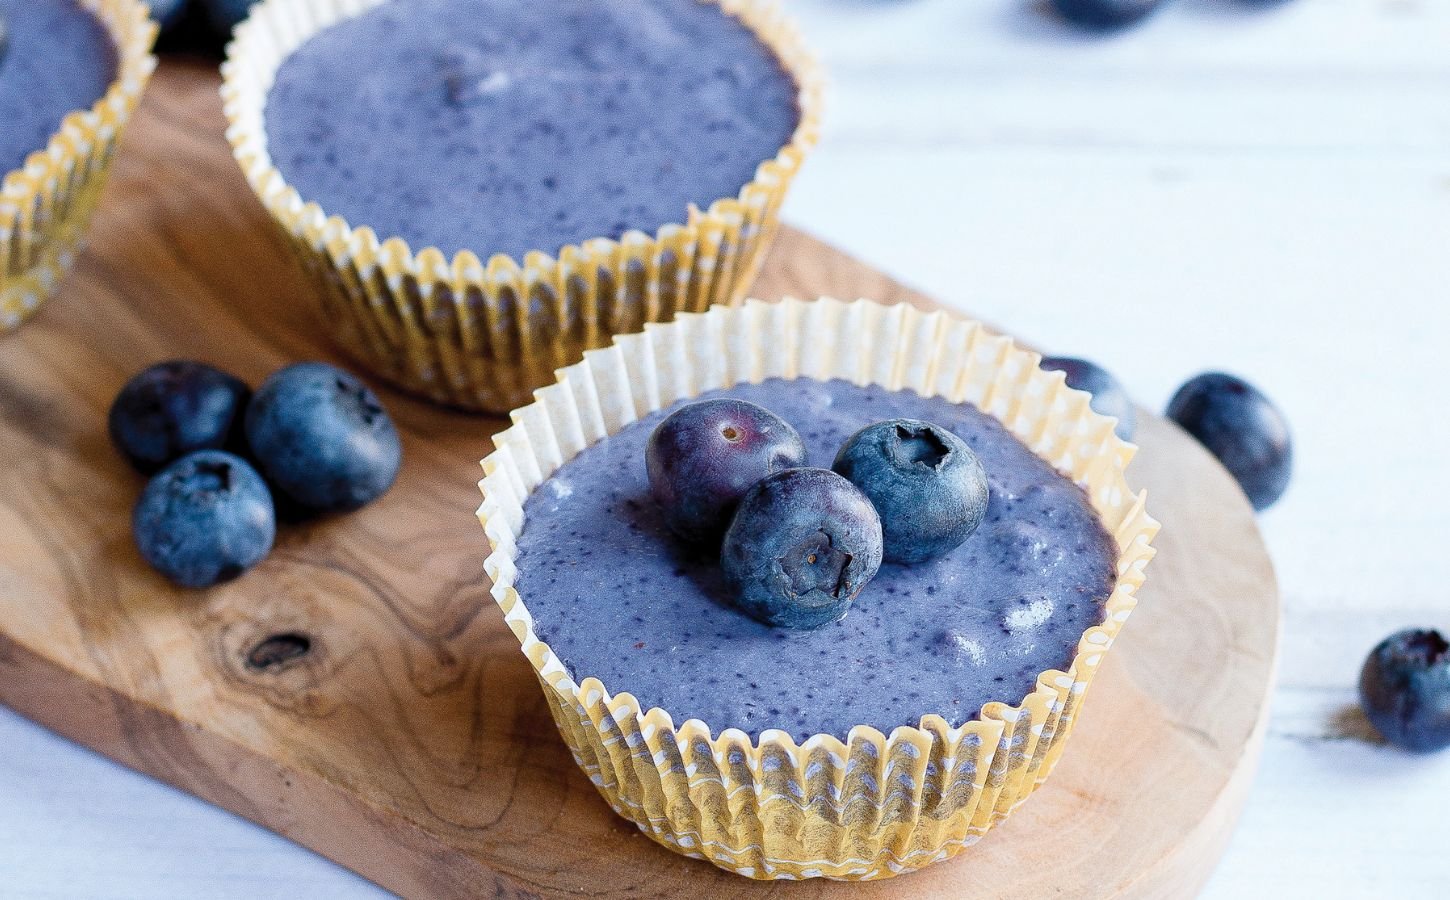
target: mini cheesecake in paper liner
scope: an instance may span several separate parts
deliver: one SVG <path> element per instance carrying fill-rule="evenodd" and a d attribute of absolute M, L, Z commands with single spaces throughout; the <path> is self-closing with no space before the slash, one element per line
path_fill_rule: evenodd
<path fill-rule="evenodd" d="M 720 0 L 725 11 L 743 21 L 774 54 L 798 87 L 798 124 L 788 144 L 761 165 L 736 197 L 718 199 L 706 209 L 681 210 L 682 223 L 662 225 L 654 235 L 632 229 L 616 241 L 602 237 L 562 248 L 538 248 L 520 260 L 479 247 L 448 258 L 435 247 L 415 251 L 401 238 L 378 235 L 364 223 L 350 223 L 303 199 L 271 163 L 263 110 L 277 71 L 287 56 L 318 31 L 378 5 L 383 0 L 334 0 L 324 3 L 264 0 L 238 29 L 223 70 L 228 135 L 245 175 L 318 288 L 323 317 L 341 343 L 383 377 L 442 404 L 501 413 L 528 402 L 533 390 L 550 382 L 556 368 L 578 361 L 584 350 L 605 345 L 613 335 L 637 331 L 647 322 L 668 321 L 678 313 L 741 301 L 753 280 L 778 224 L 778 208 L 806 153 L 817 141 L 821 80 L 816 62 L 803 47 L 794 26 L 767 0 Z"/>
<path fill-rule="evenodd" d="M 576 760 L 611 806 L 655 840 L 680 852 L 757 879 L 830 878 L 856 880 L 883 878 L 953 856 L 1000 822 L 1050 774 L 1061 753 L 1093 675 L 1134 606 L 1158 526 L 1124 480 L 1124 469 L 1136 449 L 1113 434 L 1114 421 L 1089 410 L 1089 395 L 1066 387 L 1061 373 L 1038 369 L 1039 357 L 973 322 L 941 312 L 826 299 L 716 308 L 622 338 L 560 372 L 558 383 L 537 392 L 537 402 L 518 410 L 484 462 L 480 516 L 492 548 L 486 564 L 496 599 L 538 675 L 558 726 Z M 645 415 L 705 391 L 773 377 L 847 380 L 969 402 L 999 419 L 1022 442 L 1080 485 L 1120 548 L 1116 580 L 1102 623 L 1083 634 L 1069 671 L 1043 671 L 1030 696 L 986 704 L 975 718 L 957 726 L 932 713 L 887 735 L 865 725 L 852 728 L 845 742 L 819 733 L 799 744 L 782 730 L 765 730 L 757 741 L 727 723 L 675 722 L 664 709 L 642 710 L 626 684 L 606 685 L 591 677 L 577 684 L 553 651 L 536 637 L 527 602 L 515 589 L 517 541 L 524 527 L 523 504 L 530 492 L 580 450 Z"/>
<path fill-rule="evenodd" d="M 4 175 L 0 197 L 0 333 L 18 327 L 49 296 L 74 261 L 108 175 L 119 140 L 156 65 L 150 52 L 157 32 L 142 0 L 80 0 L 81 4 L 98 18 L 114 42 L 117 53 L 117 75 L 105 94 L 88 109 L 68 114 L 46 147 L 31 154 L 21 167 Z"/>

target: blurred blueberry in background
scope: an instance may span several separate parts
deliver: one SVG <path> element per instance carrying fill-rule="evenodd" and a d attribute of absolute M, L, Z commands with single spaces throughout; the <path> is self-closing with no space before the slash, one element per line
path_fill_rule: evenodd
<path fill-rule="evenodd" d="M 187 0 L 147 0 L 153 17 L 163 28 L 167 28 L 175 24 L 186 8 Z"/>
<path fill-rule="evenodd" d="M 197 0 L 205 9 L 211 22 L 217 31 L 228 35 L 234 27 L 247 17 L 249 10 L 256 0 Z"/>
<path fill-rule="evenodd" d="M 1095 30 L 1107 31 L 1125 28 L 1139 22 L 1164 5 L 1163 0 L 1052 0 L 1051 5 L 1060 17 L 1076 25 Z"/>

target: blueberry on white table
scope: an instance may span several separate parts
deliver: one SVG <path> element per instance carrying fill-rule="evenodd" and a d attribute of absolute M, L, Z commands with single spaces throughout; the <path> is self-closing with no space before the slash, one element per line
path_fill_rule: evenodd
<path fill-rule="evenodd" d="M 796 429 L 770 411 L 749 401 L 719 398 L 687 404 L 669 415 L 652 431 L 646 449 L 646 465 L 651 491 L 671 531 L 686 542 L 705 545 L 718 543 L 743 495 L 758 481 L 776 472 L 806 464 L 806 449 Z"/>
<path fill-rule="evenodd" d="M 1163 0 L 1052 0 L 1053 7 L 1062 18 L 1076 25 L 1090 29 L 1106 31 L 1128 27 L 1144 19 L 1163 5 Z"/>
<path fill-rule="evenodd" d="M 184 456 L 150 479 L 132 513 L 133 535 L 141 555 L 159 572 L 181 587 L 204 588 L 233 579 L 261 561 L 270 552 L 275 536 L 275 511 L 270 492 L 260 475 L 243 459 L 225 451 L 203 450 Z"/>
<path fill-rule="evenodd" d="M 1166 415 L 1182 427 L 1214 455 L 1237 480 L 1256 510 L 1266 509 L 1280 498 L 1288 486 L 1292 469 L 1293 453 L 1292 439 L 1285 416 L 1270 399 L 1243 379 L 1225 373 L 1205 373 L 1191 379 L 1180 387 L 1168 404 Z"/>
<path fill-rule="evenodd" d="M 989 490 L 986 474 L 974 452 L 960 437 L 931 423 L 910 419 L 896 419 L 868 425 L 849 438 L 840 450 L 831 468 L 857 486 L 874 504 L 882 523 L 885 561 L 912 565 L 944 554 L 964 542 L 979 527 L 988 506 Z"/>
<path fill-rule="evenodd" d="M 1393 634 L 1374 648 L 1363 666 L 1359 685 L 1362 708 L 1377 731 L 1390 743 L 1412 752 L 1429 753 L 1450 747 L 1450 643 L 1436 630 L 1410 629 Z"/>
<path fill-rule="evenodd" d="M 869 499 L 846 479 L 824 468 L 792 468 L 772 475 L 756 484 L 740 502 L 722 547 L 721 564 L 735 604 L 750 616 L 771 625 L 809 630 L 840 619 L 864 586 L 876 575 L 882 560 L 882 523 Z"/>

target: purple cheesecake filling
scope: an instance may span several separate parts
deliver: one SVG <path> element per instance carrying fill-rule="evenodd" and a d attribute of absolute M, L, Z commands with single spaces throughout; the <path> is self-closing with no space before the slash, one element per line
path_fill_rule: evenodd
<path fill-rule="evenodd" d="M 520 256 L 533 249 L 555 254 L 564 245 L 687 221 L 688 207 L 736 196 L 761 164 L 787 145 L 798 123 L 797 86 L 769 49 L 746 27 L 715 4 L 688 0 L 570 0 L 564 3 L 511 0 L 394 0 L 316 34 L 282 63 L 264 111 L 273 163 L 306 200 L 384 237 L 401 236 L 416 250 L 435 245 L 448 255 L 463 249 Z"/>
<path fill-rule="evenodd" d="M 8 29 L 8 41 L 0 57 L 0 176 L 21 166 L 30 154 L 45 148 L 67 114 L 88 109 L 105 94 L 117 74 L 118 56 L 112 39 L 102 23 L 75 0 L 0 0 L 0 13 Z"/>
<path fill-rule="evenodd" d="M 534 619 L 535 631 L 559 656 L 576 680 L 597 676 L 611 692 L 632 692 L 644 708 L 661 707 L 679 724 L 698 717 L 716 733 L 732 726 L 755 736 L 770 728 L 784 729 L 799 740 L 821 732 L 845 739 L 852 725 L 868 724 L 886 733 L 934 712 L 956 725 L 973 718 L 989 700 L 1016 704 L 1033 689 L 1039 672 L 1069 666 L 1083 631 L 1102 622 L 1105 603 L 1114 586 L 1117 549 L 1082 490 L 1027 449 L 996 420 L 973 407 L 903 391 L 801 379 L 742 386 L 703 395 L 739 397 L 767 407 L 795 426 L 807 444 L 811 465 L 829 466 L 843 440 L 867 424 L 899 416 L 927 420 L 958 434 L 979 456 L 990 482 L 991 500 L 984 523 L 964 544 L 942 557 L 914 566 L 884 565 L 842 620 L 810 632 L 768 627 L 731 608 L 716 559 L 692 559 L 667 533 L 648 489 L 643 452 L 649 433 L 670 410 L 651 415 L 581 452 L 529 496 L 519 547 L 517 588 Z"/>

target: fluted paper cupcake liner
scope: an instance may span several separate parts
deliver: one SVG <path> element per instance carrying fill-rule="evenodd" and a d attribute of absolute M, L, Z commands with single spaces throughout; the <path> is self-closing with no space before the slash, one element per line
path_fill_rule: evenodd
<path fill-rule="evenodd" d="M 77 110 L 66 116 L 46 147 L 29 155 L 22 167 L 5 174 L 0 192 L 0 312 L 0 334 L 20 326 L 51 293 L 72 264 L 108 176 L 117 144 L 157 63 L 151 52 L 157 31 L 142 0 L 79 0 L 106 28 L 117 49 L 117 75 L 105 94 L 87 110 Z"/>
<path fill-rule="evenodd" d="M 1043 782 L 1056 764 L 1093 676 L 1133 608 L 1158 527 L 1123 478 L 1135 448 L 1113 434 L 1113 420 L 1090 411 L 1088 394 L 1067 388 L 1062 373 L 1040 370 L 1038 356 L 964 318 L 907 307 L 824 299 L 716 308 L 624 337 L 560 372 L 557 383 L 536 392 L 537 401 L 517 411 L 483 464 L 481 519 L 492 549 L 485 564 L 495 598 L 540 680 L 558 727 L 579 765 L 614 809 L 662 845 L 750 877 L 764 879 L 830 878 L 856 880 L 884 878 L 955 855 L 998 823 Z M 578 682 L 534 630 L 526 599 L 515 590 L 517 541 L 525 525 L 523 505 L 531 491 L 582 449 L 655 410 L 705 391 L 773 377 L 842 379 L 971 403 L 1002 421 L 1023 443 L 1081 486 L 1120 548 L 1116 581 L 1101 624 L 1084 632 L 1068 671 L 1043 671 L 1032 693 L 1014 703 L 988 702 L 976 718 L 956 726 L 936 714 L 885 735 L 870 726 L 855 726 L 844 741 L 823 733 L 798 744 L 783 730 L 766 730 L 756 740 L 725 723 L 674 722 L 666 709 L 643 709 L 622 683 L 608 686 L 589 676 Z"/>
<path fill-rule="evenodd" d="M 818 67 L 790 23 L 769 0 L 720 0 L 724 9 L 747 25 L 774 53 L 798 87 L 799 123 L 789 143 L 763 164 L 736 197 L 718 199 L 705 210 L 691 207 L 684 223 L 662 225 L 653 236 L 633 229 L 616 241 L 603 237 L 564 247 L 554 258 L 542 247 L 519 260 L 481 247 L 448 258 L 435 247 L 415 251 L 402 238 L 377 235 L 366 223 L 351 223 L 302 198 L 271 163 L 263 108 L 278 69 L 289 54 L 321 29 L 378 5 L 381 0 L 332 0 L 310 3 L 293 0 L 264 0 L 238 29 L 223 69 L 228 135 L 246 177 L 317 286 L 323 319 L 342 345 L 381 376 L 439 403 L 500 413 L 527 402 L 532 390 L 549 383 L 556 368 L 578 361 L 585 349 L 606 345 L 611 336 L 716 304 L 739 302 L 750 286 L 777 227 L 779 206 L 806 153 L 817 141 L 821 83 Z"/>

